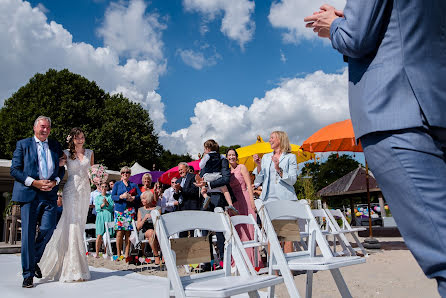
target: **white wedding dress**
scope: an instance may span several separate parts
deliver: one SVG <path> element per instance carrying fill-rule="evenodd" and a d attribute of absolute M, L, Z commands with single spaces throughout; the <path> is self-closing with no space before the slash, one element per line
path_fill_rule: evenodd
<path fill-rule="evenodd" d="M 76 159 L 72 160 L 69 156 L 68 150 L 63 150 L 67 157 L 67 162 L 68 178 L 63 190 L 63 211 L 59 222 L 51 238 L 46 247 L 39 265 L 44 279 L 51 280 L 58 280 L 61 282 L 70 282 L 90 279 L 90 275 L 84 243 L 84 231 L 89 207 L 90 191 L 90 184 L 88 173 L 92 151 L 86 148 L 83 160 Z"/>

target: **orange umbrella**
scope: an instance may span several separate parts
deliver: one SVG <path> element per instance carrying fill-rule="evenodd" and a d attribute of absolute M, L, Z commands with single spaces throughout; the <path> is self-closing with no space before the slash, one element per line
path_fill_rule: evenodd
<path fill-rule="evenodd" d="M 352 124 L 350 119 L 348 119 L 343 121 L 337 122 L 324 127 L 315 133 L 311 136 L 303 143 L 302 147 L 303 151 L 314 152 L 347 151 L 354 152 L 364 152 L 360 143 L 356 144 L 355 141 L 355 137 Z"/>
<path fill-rule="evenodd" d="M 359 141 L 356 145 L 353 127 L 350 119 L 349 119 L 331 124 L 320 129 L 306 140 L 301 147 L 304 151 L 313 152 L 311 153 L 318 152 L 345 151 L 356 152 L 363 152 L 362 146 Z M 371 240 L 373 236 L 372 231 L 371 218 L 370 195 L 369 191 L 368 168 L 367 161 L 366 164 L 366 179 L 367 193 L 369 216 L 369 236 Z M 370 243 L 376 244 L 377 242 L 374 238 Z"/>

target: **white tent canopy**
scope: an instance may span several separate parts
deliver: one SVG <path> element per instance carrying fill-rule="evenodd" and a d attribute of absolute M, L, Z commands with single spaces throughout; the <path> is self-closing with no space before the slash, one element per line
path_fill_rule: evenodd
<path fill-rule="evenodd" d="M 138 162 L 135 162 L 131 168 L 131 175 L 134 175 L 142 173 L 149 172 L 149 170 L 140 165 Z"/>

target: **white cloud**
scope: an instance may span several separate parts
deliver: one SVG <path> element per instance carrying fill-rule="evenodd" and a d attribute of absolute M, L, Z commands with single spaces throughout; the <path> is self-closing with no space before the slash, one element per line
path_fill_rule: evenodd
<path fill-rule="evenodd" d="M 238 42 L 243 49 L 244 44 L 252 39 L 255 29 L 255 24 L 253 20 L 251 20 L 251 15 L 253 14 L 255 5 L 254 1 L 244 0 L 182 0 L 186 11 L 202 13 L 205 17 L 205 21 L 212 21 L 219 14 L 223 12 L 224 14 L 220 31 L 229 38 Z M 202 34 L 208 31 L 208 27 L 202 24 L 200 30 Z"/>
<path fill-rule="evenodd" d="M 349 118 L 347 92 L 347 69 L 341 74 L 327 74 L 321 71 L 317 71 L 302 78 L 285 79 L 279 86 L 266 92 L 264 98 L 255 98 L 250 106 L 229 106 L 215 99 L 204 100 L 196 104 L 190 126 L 169 134 L 163 132 L 160 136 L 160 142 L 175 153 L 183 153 L 188 152 L 195 155 L 202 151 L 201 145 L 207 138 L 214 138 L 219 144 L 230 145 L 238 144 L 243 146 L 254 143 L 257 135 L 268 138 L 271 131 L 278 130 L 284 130 L 289 134 L 291 142 L 299 145 L 309 136 L 320 128 L 331 123 Z"/>
<path fill-rule="evenodd" d="M 317 35 L 310 29 L 305 27 L 304 17 L 311 15 L 320 8 L 323 4 L 328 2 L 325 0 L 282 0 L 277 2 L 273 2 L 271 6 L 268 18 L 273 27 L 286 29 L 287 31 L 283 35 L 284 41 L 290 43 L 297 43 L 303 39 L 310 39 L 317 38 Z M 328 3 L 341 11 L 345 7 L 346 0 L 332 0 Z"/>
<path fill-rule="evenodd" d="M 281 62 L 285 63 L 287 60 L 285 55 L 281 49 L 280 52 L 280 58 Z"/>
<path fill-rule="evenodd" d="M 37 6 L 39 9 L 41 11 L 46 14 L 50 11 L 41 3 L 38 3 Z"/>
<path fill-rule="evenodd" d="M 190 66 L 198 70 L 208 66 L 212 66 L 216 64 L 218 59 L 220 58 L 220 55 L 216 54 L 210 57 L 205 57 L 204 53 L 187 49 L 179 49 L 178 48 L 177 53 L 185 64 Z"/>
<path fill-rule="evenodd" d="M 161 38 L 161 31 L 167 27 L 159 22 L 159 16 L 156 14 L 146 14 L 147 5 L 141 0 L 133 0 L 128 3 L 128 6 L 121 2 L 110 4 L 106 11 L 104 23 L 102 27 L 98 29 L 98 35 L 104 38 L 104 45 L 114 49 L 120 55 L 125 55 L 134 58 L 142 58 L 149 57 L 153 59 L 162 59 L 163 55 L 162 51 L 163 45 Z"/>
<path fill-rule="evenodd" d="M 149 110 L 154 111 L 155 127 L 160 128 L 165 119 L 158 114 L 164 108 L 153 109 L 154 103 L 158 100 L 155 91 L 159 86 L 159 76 L 166 71 L 166 64 L 162 52 L 161 32 L 163 28 L 157 20 L 156 15 L 149 15 L 145 13 L 146 6 L 139 0 L 131 1 L 127 7 L 113 3 L 107 11 L 106 20 L 100 31 L 107 40 L 105 47 L 94 48 L 91 44 L 73 42 L 71 34 L 60 24 L 53 21 L 49 22 L 39 7 L 32 8 L 28 2 L 16 0 L 2 0 L 0 4 L 0 75 L 0 104 L 21 86 L 25 84 L 37 72 L 44 73 L 50 68 L 60 69 L 67 68 L 71 71 L 82 75 L 89 79 L 97 82 L 99 86 L 109 92 L 120 92 Z M 108 23 L 114 20 L 122 22 L 132 17 L 134 21 L 120 29 Z M 129 33 L 132 30 L 136 30 L 131 37 L 123 37 L 122 46 L 114 37 Z M 136 35 L 140 35 L 140 42 L 136 41 Z"/>

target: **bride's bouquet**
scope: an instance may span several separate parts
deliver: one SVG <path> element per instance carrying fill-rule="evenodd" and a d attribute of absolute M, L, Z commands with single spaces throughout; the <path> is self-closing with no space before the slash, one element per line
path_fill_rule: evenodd
<path fill-rule="evenodd" d="M 93 164 L 89 169 L 88 173 L 92 186 L 100 184 L 106 182 L 109 174 L 106 171 L 107 169 L 108 168 L 101 164 Z"/>

